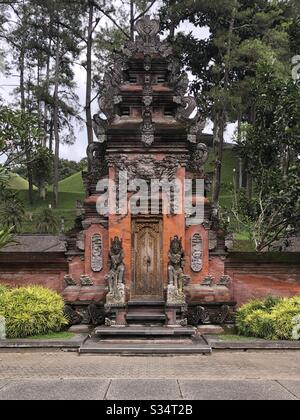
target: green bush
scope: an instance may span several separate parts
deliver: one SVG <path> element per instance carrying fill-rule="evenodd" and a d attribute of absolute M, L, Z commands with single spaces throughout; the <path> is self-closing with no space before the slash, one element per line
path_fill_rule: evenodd
<path fill-rule="evenodd" d="M 48 333 L 61 331 L 68 323 L 63 314 L 64 303 L 62 298 L 55 292 L 39 286 L 30 286 L 30 287 L 15 289 L 0 294 L 0 316 L 4 316 L 6 320 L 6 333 L 8 338 L 23 338 L 35 335 L 43 335 Z"/>
<path fill-rule="evenodd" d="M 0 295 L 5 293 L 9 290 L 8 289 L 5 285 L 1 285 L 0 283 Z"/>
<path fill-rule="evenodd" d="M 288 340 L 292 339 L 293 334 L 293 319 L 300 315 L 300 296 L 288 299 L 283 299 L 274 309 L 272 315 L 274 322 L 276 326 L 276 334 L 275 338 L 281 340 Z"/>
<path fill-rule="evenodd" d="M 236 321 L 236 325 L 238 332 L 240 335 L 257 337 L 272 340 L 291 340 L 293 337 L 293 330 L 295 326 L 293 323 L 294 318 L 300 315 L 300 297 L 288 298 L 269 297 L 259 300 L 253 300 L 241 307 L 237 312 Z"/>

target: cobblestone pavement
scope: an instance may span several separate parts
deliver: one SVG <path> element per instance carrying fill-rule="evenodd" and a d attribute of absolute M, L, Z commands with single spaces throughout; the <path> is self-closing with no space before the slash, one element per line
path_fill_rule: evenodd
<path fill-rule="evenodd" d="M 75 353 L 65 353 L 61 352 L 53 353 L 0 353 L 0 380 L 6 379 L 79 378 L 128 379 L 144 379 L 148 378 L 159 379 L 262 379 L 266 380 L 295 379 L 300 380 L 300 351 L 260 352 L 216 352 L 209 356 L 143 357 L 93 356 L 79 356 Z"/>
<path fill-rule="evenodd" d="M 79 356 L 75 353 L 56 352 L 52 353 L 0 353 L 0 400 L 136 400 L 159 400 L 167 404 L 168 400 L 265 400 L 300 400 L 300 352 L 261 352 L 235 352 L 216 352 L 211 356 L 138 357 L 94 356 Z"/>

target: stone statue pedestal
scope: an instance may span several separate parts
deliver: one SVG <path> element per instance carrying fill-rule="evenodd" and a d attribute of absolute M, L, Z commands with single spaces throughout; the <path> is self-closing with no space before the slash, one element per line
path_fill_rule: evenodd
<path fill-rule="evenodd" d="M 124 301 L 126 300 L 125 295 L 125 286 L 122 282 L 121 284 L 118 284 L 113 291 L 109 292 L 108 293 L 106 297 L 106 304 L 109 305 L 125 305 L 126 302 Z"/>
<path fill-rule="evenodd" d="M 185 305 L 186 303 L 186 299 L 184 291 L 179 290 L 173 285 L 169 284 L 167 290 L 167 305 Z"/>
<path fill-rule="evenodd" d="M 187 308 L 186 304 L 167 304 L 165 310 L 167 322 L 167 326 L 173 327 L 177 326 L 178 328 L 181 324 L 182 320 L 178 319 L 178 315 L 182 314 L 186 312 Z"/>
<path fill-rule="evenodd" d="M 125 304 L 106 304 L 105 307 L 106 311 L 109 312 L 114 315 L 114 319 L 113 320 L 109 320 L 111 324 L 109 326 L 107 323 L 107 326 L 125 327 L 127 324 L 126 320 L 126 316 L 127 312 Z"/>

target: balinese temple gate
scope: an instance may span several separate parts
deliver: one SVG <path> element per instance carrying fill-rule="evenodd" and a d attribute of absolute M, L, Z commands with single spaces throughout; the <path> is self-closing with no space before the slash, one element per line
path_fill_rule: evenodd
<path fill-rule="evenodd" d="M 230 299 L 230 278 L 224 275 L 225 241 L 206 194 L 208 183 L 203 169 L 208 157 L 208 148 L 202 141 L 202 132 L 206 122 L 197 111 L 195 99 L 187 95 L 189 80 L 168 43 L 159 39 L 160 23 L 146 16 L 136 24 L 136 40 L 127 44 L 106 71 L 99 101 L 100 113 L 94 117 L 94 129 L 98 141 L 88 147 L 89 168 L 84 177 L 86 196 L 83 215 L 78 218 L 76 226 L 68 236 L 68 249 L 69 273 L 65 278 L 66 288 L 63 294 L 68 306 L 69 315 L 74 323 L 82 322 L 115 326 L 160 324 L 165 326 L 183 328 L 187 325 L 197 325 L 201 322 L 222 323 L 230 321 L 234 304 Z M 190 215 L 184 208 L 179 211 L 176 204 L 179 197 L 184 201 L 190 187 L 192 203 L 196 205 L 197 179 L 205 185 L 204 196 L 200 197 L 203 205 L 203 214 Z M 169 195 L 162 187 L 157 191 L 155 203 L 147 194 L 154 190 L 153 181 L 172 186 Z M 111 209 L 123 203 L 128 210 L 119 214 Z M 109 211 L 102 211 L 106 206 L 110 206 Z"/>

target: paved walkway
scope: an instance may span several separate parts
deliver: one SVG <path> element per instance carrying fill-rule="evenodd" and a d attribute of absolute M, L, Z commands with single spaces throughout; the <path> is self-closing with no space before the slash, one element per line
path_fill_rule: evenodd
<path fill-rule="evenodd" d="M 235 352 L 217 352 L 210 356 L 141 357 L 93 356 L 79 356 L 74 353 L 0 353 L 0 399 L 96 399 L 100 400 L 127 399 L 143 400 L 148 399 L 252 399 L 300 399 L 300 352 L 261 352 Z"/>

